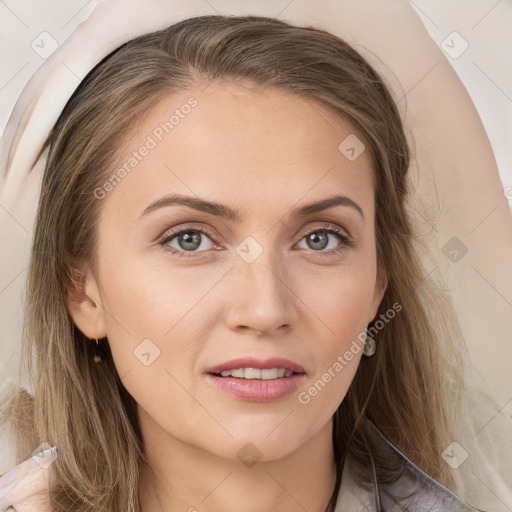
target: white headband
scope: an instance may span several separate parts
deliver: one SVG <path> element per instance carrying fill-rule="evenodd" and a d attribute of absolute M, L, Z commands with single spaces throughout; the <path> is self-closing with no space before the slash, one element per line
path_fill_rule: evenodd
<path fill-rule="evenodd" d="M 37 156 L 66 103 L 88 72 L 105 56 L 122 44 L 140 35 L 162 29 L 189 17 L 218 13 L 205 1 L 177 1 L 155 0 L 144 2 L 133 0 L 102 0 L 88 4 L 89 18 L 78 26 L 72 34 L 44 63 L 32 77 L 20 96 L 8 121 L 2 138 L 0 162 L 0 203 L 8 212 L 20 209 L 19 200 L 24 195 L 29 175 L 33 168 L 40 173 L 46 158 L 46 151 L 36 163 Z"/>

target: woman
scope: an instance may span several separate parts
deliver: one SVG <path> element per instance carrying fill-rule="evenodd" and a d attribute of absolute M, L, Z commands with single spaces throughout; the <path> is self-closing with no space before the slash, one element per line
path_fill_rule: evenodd
<path fill-rule="evenodd" d="M 395 101 L 377 73 L 354 49 L 332 34 L 261 17 L 211 17 L 193 18 L 128 42 L 106 57 L 85 78 L 66 105 L 48 140 L 49 152 L 39 202 L 28 281 L 23 356 L 35 379 L 34 397 L 22 391 L 7 410 L 19 433 L 19 459 L 24 460 L 42 439 L 49 444 L 37 463 L 54 471 L 50 510 L 172 511 L 177 510 L 431 510 L 475 510 L 446 487 L 456 488 L 446 457 L 456 457 L 461 373 L 461 335 L 448 300 L 422 271 L 406 206 L 409 148 Z"/>

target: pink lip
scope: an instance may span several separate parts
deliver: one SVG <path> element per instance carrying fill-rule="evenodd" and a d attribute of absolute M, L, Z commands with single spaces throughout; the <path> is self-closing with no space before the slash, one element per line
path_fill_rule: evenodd
<path fill-rule="evenodd" d="M 296 390 L 305 377 L 305 371 L 301 366 L 294 362 L 284 358 L 276 357 L 262 360 L 252 357 L 236 358 L 229 361 L 213 367 L 207 370 L 206 377 L 207 381 L 213 384 L 219 389 L 227 393 L 251 402 L 269 402 L 278 400 L 286 396 Z M 220 375 L 222 371 L 227 370 L 239 369 L 240 368 L 253 368 L 264 369 L 281 368 L 295 372 L 291 376 L 274 379 L 264 380 L 258 379 L 249 379 L 230 377 L 223 377 Z"/>
<path fill-rule="evenodd" d="M 305 373 L 304 369 L 296 363 L 285 358 L 276 357 L 262 360 L 252 357 L 245 357 L 241 358 L 237 358 L 210 368 L 205 372 L 211 374 L 219 374 L 225 370 L 230 370 L 242 368 L 254 368 L 265 369 L 280 368 L 303 374 Z"/>
<path fill-rule="evenodd" d="M 295 391 L 297 388 L 306 377 L 304 373 L 295 373 L 290 376 L 271 380 L 248 379 L 229 377 L 223 377 L 212 374 L 205 375 L 207 381 L 215 385 L 218 389 L 250 402 L 269 402 L 278 400 Z"/>

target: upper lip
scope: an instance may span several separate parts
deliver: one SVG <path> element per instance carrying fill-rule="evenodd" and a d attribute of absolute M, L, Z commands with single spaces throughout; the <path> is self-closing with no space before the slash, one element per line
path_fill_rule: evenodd
<path fill-rule="evenodd" d="M 242 357 L 225 362 L 207 369 L 207 373 L 220 374 L 222 371 L 243 368 L 253 368 L 264 369 L 281 368 L 292 371 L 295 373 L 305 373 L 304 369 L 298 364 L 286 358 L 276 357 L 265 359 L 260 359 L 253 357 Z"/>

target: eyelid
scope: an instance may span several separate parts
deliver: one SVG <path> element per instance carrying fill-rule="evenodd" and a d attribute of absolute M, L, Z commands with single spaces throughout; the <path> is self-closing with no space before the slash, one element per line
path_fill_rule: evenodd
<path fill-rule="evenodd" d="M 347 230 L 335 224 L 329 223 L 324 223 L 320 226 L 316 226 L 305 228 L 299 232 L 297 236 L 300 241 L 305 236 L 313 232 L 324 230 L 331 230 L 335 231 L 339 235 L 344 237 L 349 240 L 352 238 Z"/>
<path fill-rule="evenodd" d="M 212 230 L 206 227 L 200 222 L 186 222 L 168 229 L 158 238 L 163 238 L 169 236 L 173 234 L 179 233 L 182 231 L 190 230 L 194 230 L 203 231 L 210 235 L 212 234 Z"/>

